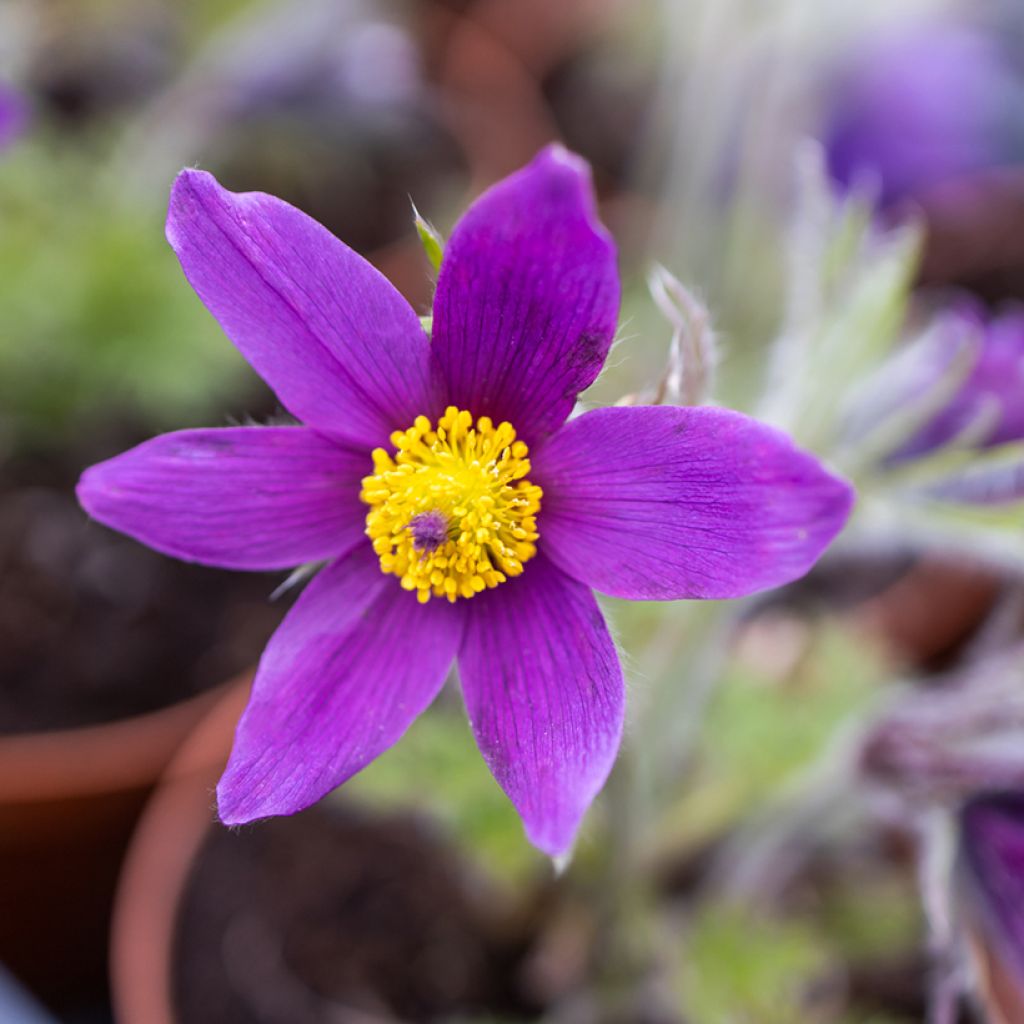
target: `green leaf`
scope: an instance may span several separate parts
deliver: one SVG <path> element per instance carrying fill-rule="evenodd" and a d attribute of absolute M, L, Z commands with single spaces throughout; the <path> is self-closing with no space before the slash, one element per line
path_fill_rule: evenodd
<path fill-rule="evenodd" d="M 443 257 L 444 242 L 441 235 L 419 212 L 413 203 L 414 222 L 421 244 L 432 267 L 436 272 L 439 268 Z"/>
<path fill-rule="evenodd" d="M 793 434 L 803 444 L 819 452 L 828 450 L 836 441 L 851 386 L 873 372 L 894 348 L 905 319 L 906 309 L 919 258 L 921 232 L 914 223 L 884 230 L 874 225 L 869 214 L 872 206 L 865 196 L 837 196 L 829 184 L 820 147 L 807 148 L 800 163 L 800 204 L 791 234 L 790 269 L 786 320 L 772 351 L 769 376 L 760 415 Z"/>

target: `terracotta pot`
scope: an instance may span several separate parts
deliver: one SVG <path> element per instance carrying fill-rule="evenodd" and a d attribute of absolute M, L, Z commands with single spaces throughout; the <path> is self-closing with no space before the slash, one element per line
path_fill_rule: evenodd
<path fill-rule="evenodd" d="M 214 818 L 213 790 L 227 760 L 235 728 L 248 698 L 251 679 L 245 678 L 219 694 L 217 702 L 205 709 L 206 715 L 177 752 L 142 815 L 128 851 L 116 895 L 111 930 L 110 962 L 115 1016 L 119 1024 L 176 1024 L 170 974 L 177 909 L 194 859 Z"/>
<path fill-rule="evenodd" d="M 121 860 L 147 796 L 180 745 L 201 718 L 224 697 L 230 684 L 162 710 L 108 724 L 0 738 L 0 959 L 46 1003 L 57 1009 L 103 998 L 106 976 L 106 937 Z"/>
<path fill-rule="evenodd" d="M 540 886 L 524 904 L 507 900 L 441 833 L 414 814 L 325 805 L 233 836 L 215 821 L 214 787 L 228 757 L 235 726 L 248 698 L 248 687 L 239 686 L 214 707 L 183 745 L 147 805 L 130 846 L 116 896 L 111 941 L 113 1004 L 117 1024 L 189 1024 L 198 1011 L 205 1018 L 305 1020 L 310 1017 L 368 1023 L 410 1018 L 398 1006 L 421 1006 L 424 1019 L 446 1019 L 493 1008 L 534 1017 L 564 976 L 546 965 L 546 952 L 533 962 L 535 931 L 551 903 L 551 887 Z M 314 995 L 323 979 L 340 975 L 342 988 Z M 332 907 L 329 925 L 322 915 Z"/>
<path fill-rule="evenodd" d="M 457 10 L 451 5 L 433 4 L 424 8 L 422 30 L 428 60 L 443 94 L 442 116 L 468 158 L 471 195 L 528 162 L 542 145 L 559 137 L 559 128 L 543 92 L 544 76 L 583 46 L 618 8 L 617 0 L 576 0 L 556 5 L 545 0 L 472 0 Z"/>

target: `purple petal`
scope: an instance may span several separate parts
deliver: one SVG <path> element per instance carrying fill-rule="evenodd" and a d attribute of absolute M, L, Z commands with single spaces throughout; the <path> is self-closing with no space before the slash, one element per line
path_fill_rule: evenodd
<path fill-rule="evenodd" d="M 605 593 L 631 599 L 733 598 L 782 584 L 804 575 L 843 526 L 854 497 L 848 484 L 828 473 L 814 457 L 796 448 L 785 434 L 736 412 L 708 407 L 617 407 L 595 410 L 572 421 L 535 454 L 531 479 L 545 490 L 538 522 L 542 549 L 565 572 Z"/>
<path fill-rule="evenodd" d="M 974 930 L 979 948 L 986 953 L 990 967 L 996 968 L 1007 984 L 1012 983 L 1017 1011 L 1024 1011 L 1024 792 L 984 793 L 971 800 L 960 813 L 960 891 L 966 913 Z M 1004 989 L 1006 998 L 1011 995 L 1011 987 Z"/>
<path fill-rule="evenodd" d="M 926 493 L 948 502 L 979 505 L 997 505 L 1005 503 L 1018 502 L 1024 498 L 1024 446 L 1018 443 L 1002 446 L 988 453 L 972 453 L 973 462 L 951 473 L 945 478 L 926 488 Z"/>
<path fill-rule="evenodd" d="M 351 549 L 363 536 L 365 510 L 358 498 L 361 476 L 370 470 L 369 456 L 345 448 L 303 427 L 243 427 L 181 431 L 160 436 L 85 471 L 78 485 L 78 500 L 93 518 L 173 557 L 219 567 L 246 570 L 280 569 L 337 556 Z"/>
<path fill-rule="evenodd" d="M 396 742 L 441 689 L 458 645 L 463 620 L 458 608 L 437 600 L 421 605 L 391 577 L 384 576 L 368 543 L 315 576 L 272 638 L 260 662 L 250 702 L 238 726 L 233 751 L 217 790 L 220 818 L 229 825 L 274 815 L 289 814 L 302 810 L 351 777 Z"/>
<path fill-rule="evenodd" d="M 433 415 L 439 411 L 428 342 L 415 313 L 390 283 L 376 270 L 315 221 L 283 201 L 261 193 L 234 194 L 222 188 L 210 174 L 189 169 L 180 173 L 172 191 L 166 233 L 193 288 L 238 348 L 296 417 L 331 435 L 370 447 L 385 443 L 391 431 L 408 427 L 419 414 Z"/>
<path fill-rule="evenodd" d="M 581 819 L 608 776 L 621 740 L 625 699 L 621 668 L 604 620 L 591 592 L 539 556 L 526 567 L 523 575 L 469 601 L 465 636 L 459 655 L 460 674 L 469 717 L 480 749 L 492 772 L 521 815 L 529 841 L 553 857 L 569 850 Z"/>
<path fill-rule="evenodd" d="M 982 310 L 972 303 L 962 301 L 941 318 L 935 362 L 928 375 L 934 380 L 944 371 L 943 360 L 953 357 L 955 340 L 971 331 L 981 338 L 980 350 L 970 373 L 953 399 L 890 459 L 895 462 L 925 454 L 953 441 L 982 417 L 991 417 L 991 428 L 979 443 L 979 447 L 989 447 L 1024 438 L 1024 313 L 1015 310 L 987 323 Z M 926 387 L 932 382 L 922 376 L 921 386 Z"/>
<path fill-rule="evenodd" d="M 620 296 L 614 244 L 597 218 L 587 164 L 556 145 L 544 149 L 531 163 L 482 194 L 456 226 L 443 256 L 434 304 L 433 345 L 447 381 L 449 401 L 476 414 L 510 422 L 530 442 L 557 428 L 571 412 L 578 394 L 597 378 L 614 336 Z"/>

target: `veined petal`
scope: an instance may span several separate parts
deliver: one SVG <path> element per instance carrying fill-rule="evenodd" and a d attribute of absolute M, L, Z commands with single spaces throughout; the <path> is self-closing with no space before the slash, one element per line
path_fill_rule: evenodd
<path fill-rule="evenodd" d="M 220 818 L 229 825 L 274 815 L 291 814 L 305 808 L 351 777 L 396 742 L 441 689 L 458 645 L 462 621 L 457 609 L 441 601 L 423 605 L 380 570 L 368 542 L 315 577 L 272 637 L 261 659 L 248 706 L 239 723 L 229 763 L 217 789 Z"/>
<path fill-rule="evenodd" d="M 349 550 L 362 539 L 366 511 L 358 499 L 360 479 L 370 466 L 369 456 L 334 443 L 304 427 L 240 427 L 234 428 L 187 430 L 161 435 L 84 472 L 77 489 L 79 501 L 93 518 L 171 556 L 218 567 L 246 570 L 274 570 L 334 557 Z"/>
<path fill-rule="evenodd" d="M 530 842 L 553 857 L 569 850 L 583 815 L 607 778 L 621 740 L 624 710 L 623 678 L 616 653 L 601 613 L 591 592 L 540 556 L 532 561 L 521 576 L 467 603 L 466 631 L 459 654 L 460 675 L 469 717 L 478 744 L 491 771 L 520 814 Z"/>
<path fill-rule="evenodd" d="M 433 345 L 448 385 L 448 401 L 475 414 L 509 421 L 530 444 L 558 427 L 571 412 L 578 393 L 595 381 L 615 333 L 620 295 L 614 243 L 597 218 L 588 169 L 584 162 L 556 145 L 544 149 L 531 163 L 485 192 L 458 222 L 444 252 L 434 303 Z"/>
<path fill-rule="evenodd" d="M 223 189 L 209 173 L 187 169 L 179 175 L 172 190 L 166 233 L 193 288 L 236 346 L 273 389 L 287 409 L 304 422 L 334 436 L 371 447 L 385 443 L 391 431 L 407 427 L 417 415 L 438 411 L 428 342 L 415 313 L 393 286 L 375 269 L 314 220 L 283 201 L 261 193 L 236 194 Z"/>
<path fill-rule="evenodd" d="M 733 598 L 786 583 L 805 574 L 845 523 L 854 497 L 848 484 L 827 472 L 813 456 L 796 448 L 785 434 L 741 414 L 712 407 L 615 407 L 596 410 L 574 419 L 534 455 L 532 478 L 545 491 L 538 526 L 543 550 L 563 571 L 609 595 L 635 599 Z"/>

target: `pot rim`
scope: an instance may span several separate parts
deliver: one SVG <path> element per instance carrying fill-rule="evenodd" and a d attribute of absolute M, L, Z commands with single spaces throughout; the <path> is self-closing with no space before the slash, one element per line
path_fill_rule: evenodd
<path fill-rule="evenodd" d="M 110 969 L 115 1019 L 126 1024 L 179 1024 L 173 1007 L 172 953 L 179 906 L 193 862 L 215 820 L 213 789 L 228 757 L 234 729 L 248 699 L 252 674 L 238 678 L 221 689 L 212 705 L 176 753 L 144 810 L 125 856 L 115 896 L 110 937 Z"/>
<path fill-rule="evenodd" d="M 153 783 L 164 770 L 182 738 L 186 736 L 195 722 L 220 701 L 238 683 L 237 679 L 157 710 L 98 724 L 0 736 L 0 804 L 28 803 L 96 795 L 106 792 L 142 787 Z"/>

